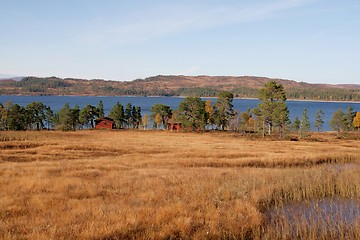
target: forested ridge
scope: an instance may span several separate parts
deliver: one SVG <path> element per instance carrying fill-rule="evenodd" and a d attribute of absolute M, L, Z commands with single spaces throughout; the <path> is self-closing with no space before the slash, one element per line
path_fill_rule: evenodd
<path fill-rule="evenodd" d="M 229 91 L 233 93 L 235 97 L 242 98 L 257 98 L 259 89 L 267 82 L 275 80 L 283 85 L 287 93 L 288 99 L 311 100 L 340 101 L 360 101 L 360 85 L 349 85 L 311 84 L 303 82 L 298 82 L 290 80 L 276 79 L 261 77 L 243 76 L 239 77 L 227 76 L 164 76 L 161 75 L 152 77 L 130 81 L 91 80 L 68 78 L 63 79 L 55 77 L 40 78 L 38 77 L 25 77 L 21 81 L 9 80 L 4 80 L 0 81 L 0 95 L 69 95 L 92 96 L 102 95 L 103 96 L 117 96 L 121 95 L 130 96 L 186 96 L 209 97 L 215 97 L 222 91 Z"/>

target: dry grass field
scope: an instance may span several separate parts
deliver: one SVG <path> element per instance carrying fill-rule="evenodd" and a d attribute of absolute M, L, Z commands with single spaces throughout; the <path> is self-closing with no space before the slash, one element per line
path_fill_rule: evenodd
<path fill-rule="evenodd" d="M 360 166 L 360 140 L 337 139 L 333 134 L 314 135 L 310 141 L 278 141 L 247 138 L 233 133 L 179 133 L 163 131 L 79 131 L 75 132 L 0 132 L 0 239 L 294 239 L 360 239 Z M 311 207 L 308 211 L 286 211 L 290 206 Z M 344 203 L 346 208 L 338 207 L 338 202 Z M 332 203 L 325 206 L 318 200 Z M 350 210 L 342 213 L 342 209 Z"/>

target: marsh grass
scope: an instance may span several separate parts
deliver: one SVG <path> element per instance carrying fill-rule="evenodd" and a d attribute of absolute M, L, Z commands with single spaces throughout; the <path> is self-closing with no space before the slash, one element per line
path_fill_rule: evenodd
<path fill-rule="evenodd" d="M 187 239 L 290 239 L 294 237 L 312 239 L 360 235 L 357 220 L 352 225 L 342 222 L 333 227 L 323 228 L 324 222 L 314 220 L 311 225 L 305 216 L 300 216 L 295 223 L 291 223 L 281 214 L 283 209 L 290 204 L 310 203 L 315 200 L 340 198 L 350 200 L 360 199 L 360 148 L 358 139 L 337 139 L 333 134 L 322 134 L 313 136 L 321 141 L 297 141 L 254 140 L 231 133 L 175 133 L 163 131 L 79 131 L 75 132 L 1 132 L 1 138 L 8 140 L 0 142 L 0 238 L 7 239 Z M 269 211 L 277 211 L 277 220 L 269 219 Z M 295 236 L 292 229 L 297 229 Z"/>

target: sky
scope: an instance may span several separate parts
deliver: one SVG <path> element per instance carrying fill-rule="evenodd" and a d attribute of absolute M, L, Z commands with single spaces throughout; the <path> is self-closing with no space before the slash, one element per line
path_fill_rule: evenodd
<path fill-rule="evenodd" d="M 287 79 L 312 83 L 349 84 L 360 84 L 360 0 L 254 0 L 250 1 L 236 0 L 112 0 L 0 0 L 0 76 L 36 76 L 40 77 L 55 76 L 62 78 L 70 77 L 88 79 L 100 79 L 125 81 L 159 75 L 178 75 L 245 76 L 256 76 Z"/>

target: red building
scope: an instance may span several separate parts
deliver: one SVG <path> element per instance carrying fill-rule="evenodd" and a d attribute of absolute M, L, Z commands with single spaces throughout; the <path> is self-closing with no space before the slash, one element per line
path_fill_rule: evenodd
<path fill-rule="evenodd" d="M 105 118 L 100 118 L 95 120 L 95 128 L 98 129 L 115 129 L 115 121 L 112 119 L 108 117 L 103 117 Z"/>

